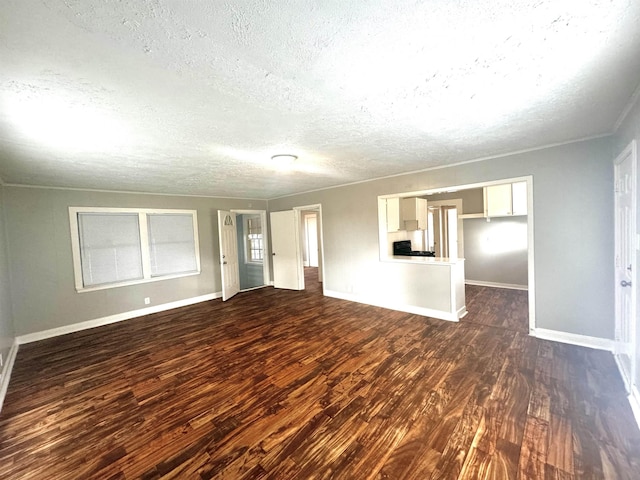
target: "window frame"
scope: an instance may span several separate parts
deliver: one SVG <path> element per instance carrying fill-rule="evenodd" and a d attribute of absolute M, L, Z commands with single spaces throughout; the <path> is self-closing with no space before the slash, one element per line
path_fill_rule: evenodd
<path fill-rule="evenodd" d="M 243 235 L 245 264 L 254 265 L 264 265 L 265 247 L 264 236 L 264 228 L 262 224 L 262 216 L 258 214 L 242 214 L 247 216 L 243 218 Z M 250 233 L 249 223 L 251 219 L 257 219 L 260 221 L 260 241 L 262 246 L 261 250 L 264 257 L 260 260 L 252 260 L 251 256 L 252 246 L 252 242 L 249 237 Z"/>
<path fill-rule="evenodd" d="M 118 208 L 110 207 L 69 207 L 69 214 L 71 241 L 74 276 L 75 290 L 80 293 L 141 284 L 196 275 L 201 273 L 200 253 L 198 231 L 197 210 L 173 209 Z M 116 214 L 121 213 L 138 214 L 138 220 L 143 278 L 139 279 L 88 286 L 84 285 L 82 270 L 79 223 L 78 218 L 78 213 Z M 171 214 L 192 215 L 193 233 L 196 267 L 195 271 L 170 274 L 158 276 L 152 276 L 148 224 L 148 214 L 154 215 Z"/>

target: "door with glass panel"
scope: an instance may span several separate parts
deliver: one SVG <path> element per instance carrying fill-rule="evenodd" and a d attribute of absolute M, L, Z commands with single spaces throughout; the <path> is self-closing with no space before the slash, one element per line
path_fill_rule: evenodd
<path fill-rule="evenodd" d="M 220 254 L 222 285 L 222 297 L 224 302 L 239 292 L 240 288 L 239 275 L 238 255 L 236 221 L 236 214 L 228 211 L 218 210 L 218 217 Z"/>

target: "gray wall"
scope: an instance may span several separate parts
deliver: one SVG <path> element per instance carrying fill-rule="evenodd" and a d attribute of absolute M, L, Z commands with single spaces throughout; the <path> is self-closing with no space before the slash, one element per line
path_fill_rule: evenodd
<path fill-rule="evenodd" d="M 10 281 L 10 275 L 8 265 L 8 257 L 6 245 L 5 215 L 4 200 L 4 187 L 0 187 L 0 287 L 0 352 L 5 366 L 9 351 L 14 341 L 15 335 L 11 306 Z"/>
<path fill-rule="evenodd" d="M 611 144 L 608 138 L 586 141 L 488 160 L 303 194 L 269 201 L 269 211 L 284 210 L 297 206 L 322 203 L 325 262 L 325 289 L 356 296 L 375 295 L 387 300 L 399 291 L 398 279 L 403 277 L 405 269 L 402 265 L 379 261 L 377 195 L 425 190 L 533 175 L 535 272 L 537 327 L 590 336 L 611 339 L 614 333 L 613 270 L 613 180 Z M 420 301 L 411 297 L 410 302 Z"/>
<path fill-rule="evenodd" d="M 464 236 L 465 280 L 487 282 L 498 284 L 527 287 L 528 280 L 527 216 L 517 216 L 515 217 L 493 217 L 489 223 L 484 218 L 464 219 Z"/>
<path fill-rule="evenodd" d="M 615 143 L 613 156 L 614 158 L 622 152 L 631 141 L 635 139 L 637 143 L 638 152 L 640 155 L 640 101 L 639 99 L 617 132 L 614 138 Z M 636 388 L 640 390 L 640 285 L 636 281 L 636 297 L 638 301 L 639 308 L 637 309 L 636 328 L 636 377 L 633 382 Z M 638 204 L 636 228 L 640 230 L 640 191 L 637 197 Z M 640 263 L 640 254 L 637 253 L 636 260 L 635 271 L 639 273 Z M 637 185 L 640 189 L 640 178 L 638 178 Z M 640 167 L 638 171 L 640 174 Z"/>
<path fill-rule="evenodd" d="M 472 281 L 486 282 L 527 287 L 528 281 L 527 216 L 522 216 L 512 217 L 492 218 L 489 223 L 484 218 L 472 219 L 464 219 L 463 224 L 463 238 L 465 265 L 465 279 Z M 470 214 L 483 213 L 484 209 L 483 188 L 474 188 L 453 192 L 427 196 L 428 201 L 436 201 L 462 198 L 463 214 Z M 503 246 L 497 245 L 496 241 L 504 238 L 505 232 L 512 236 L 512 242 Z"/>
<path fill-rule="evenodd" d="M 144 297 L 150 297 L 152 306 L 216 293 L 221 290 L 217 213 L 217 209 L 266 209 L 266 202 L 255 200 L 236 200 L 212 198 L 113 193 L 6 186 L 5 191 L 5 207 L 11 277 L 13 317 L 16 335 L 22 335 L 145 308 Z M 192 276 L 77 294 L 74 283 L 68 212 L 70 206 L 196 209 L 198 214 L 201 274 Z"/>
<path fill-rule="evenodd" d="M 457 191 L 455 192 L 448 192 L 424 196 L 427 200 L 427 202 L 432 201 L 436 201 L 456 199 L 462 199 L 463 211 L 458 214 L 469 214 L 484 213 L 484 201 L 483 188 L 472 188 Z"/>

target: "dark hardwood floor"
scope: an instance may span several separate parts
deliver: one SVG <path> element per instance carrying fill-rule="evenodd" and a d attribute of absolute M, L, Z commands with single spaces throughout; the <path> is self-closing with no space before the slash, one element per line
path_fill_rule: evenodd
<path fill-rule="evenodd" d="M 640 478 L 640 438 L 611 353 L 533 339 L 527 335 L 526 293 L 477 287 L 467 288 L 469 313 L 459 324 L 323 297 L 310 271 L 305 292 L 262 289 L 241 293 L 226 303 L 216 300 L 21 346 L 0 418 L 0 479 L 77 479 L 165 478 L 288 479 L 491 479 L 542 478 L 557 479 Z"/>

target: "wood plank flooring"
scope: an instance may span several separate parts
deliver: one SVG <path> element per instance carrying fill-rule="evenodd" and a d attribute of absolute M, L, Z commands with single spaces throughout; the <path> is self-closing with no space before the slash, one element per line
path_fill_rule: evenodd
<path fill-rule="evenodd" d="M 228 302 L 212 301 L 21 346 L 0 418 L 0 479 L 213 479 L 543 479 L 640 479 L 640 437 L 611 354 L 534 339 L 527 335 L 526 293 L 468 286 L 468 315 L 459 324 L 323 297 L 310 271 L 307 291 L 299 292 L 266 288 L 239 294 Z"/>

